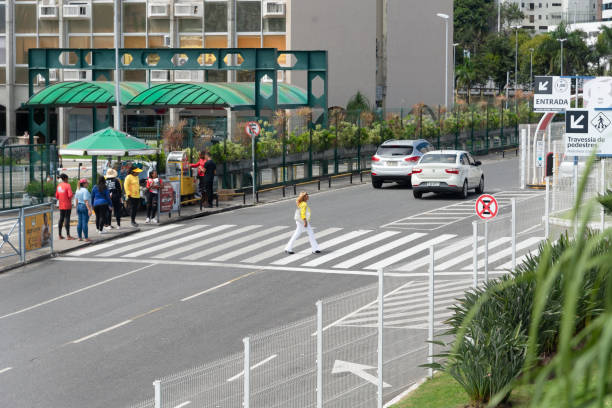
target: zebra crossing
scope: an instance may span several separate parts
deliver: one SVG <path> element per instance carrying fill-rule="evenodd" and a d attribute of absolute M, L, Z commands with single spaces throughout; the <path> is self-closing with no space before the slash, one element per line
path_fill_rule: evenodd
<path fill-rule="evenodd" d="M 477 198 L 463 201 L 454 204 L 437 208 L 394 221 L 390 223 L 383 225 L 382 228 L 390 228 L 406 230 L 435 230 L 468 218 L 475 216 L 475 203 Z M 511 199 L 515 198 L 517 202 L 544 195 L 542 192 L 532 191 L 504 191 L 491 194 L 497 199 L 500 209 L 511 205 Z"/>
<path fill-rule="evenodd" d="M 426 272 L 429 264 L 429 248 L 434 245 L 435 270 L 449 275 L 468 275 L 473 267 L 473 241 L 471 237 L 459 237 L 454 234 L 434 234 L 422 232 L 409 232 L 385 230 L 348 230 L 343 228 L 331 227 L 315 231 L 322 254 L 312 254 L 307 237 L 302 237 L 296 241 L 293 255 L 285 254 L 283 248 L 293 231 L 290 226 L 234 225 L 194 225 L 170 224 L 140 232 L 126 237 L 74 251 L 67 256 L 76 257 L 113 258 L 164 261 L 199 261 L 221 265 L 254 265 L 276 267 L 322 268 L 339 271 L 375 271 L 381 268 L 407 275 L 418 275 Z M 490 273 L 502 273 L 511 267 L 510 237 L 502 237 L 488 243 L 488 268 Z M 517 259 L 537 247 L 542 238 L 534 235 L 521 238 L 517 241 Z M 484 246 L 479 244 L 479 269 L 484 269 Z"/>
<path fill-rule="evenodd" d="M 384 296 L 384 320 L 385 328 L 414 329 L 428 329 L 428 282 L 424 281 L 420 282 L 411 281 L 391 291 Z M 456 303 L 457 299 L 463 296 L 465 291 L 471 287 L 471 280 L 441 280 L 435 282 L 434 327 L 439 328 L 444 327 L 444 321 L 453 314 L 448 308 Z M 378 302 L 375 300 L 334 322 L 333 326 L 345 327 L 378 328 Z"/>

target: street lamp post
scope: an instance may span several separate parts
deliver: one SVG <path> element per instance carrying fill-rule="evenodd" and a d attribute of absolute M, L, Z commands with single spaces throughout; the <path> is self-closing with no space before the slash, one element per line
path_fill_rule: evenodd
<path fill-rule="evenodd" d="M 530 48 L 529 51 L 530 49 L 530 90 L 533 90 L 533 56 L 534 48 Z"/>
<path fill-rule="evenodd" d="M 444 104 L 447 108 L 448 104 L 448 47 L 448 41 L 449 15 L 441 13 L 437 13 L 437 16 L 445 20 L 445 39 L 444 43 L 445 49 L 445 93 Z"/>
<path fill-rule="evenodd" d="M 516 99 L 518 80 L 518 30 L 523 26 L 519 25 L 515 25 L 517 26 L 512 26 L 513 29 L 515 29 L 515 62 L 514 83 L 514 87 L 515 107 L 517 104 L 517 99 Z"/>
<path fill-rule="evenodd" d="M 460 44 L 458 43 L 453 43 L 453 70 L 452 81 L 452 85 L 453 105 L 456 103 L 455 80 L 456 81 L 455 73 L 456 61 L 456 47 Z"/>
<path fill-rule="evenodd" d="M 121 4 L 120 0 L 115 0 L 114 3 L 115 10 L 114 29 L 114 37 L 115 59 L 115 90 L 116 108 L 114 122 L 114 126 L 116 130 L 121 130 L 120 112 L 120 82 L 119 61 L 120 35 L 120 22 Z"/>
<path fill-rule="evenodd" d="M 563 44 L 567 39 L 568 38 L 563 38 L 561 39 L 557 39 L 561 44 L 560 64 L 560 75 L 563 76 Z"/>

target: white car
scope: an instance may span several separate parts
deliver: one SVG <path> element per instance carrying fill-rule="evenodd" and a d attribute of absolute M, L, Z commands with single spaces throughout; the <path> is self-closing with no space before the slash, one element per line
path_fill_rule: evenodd
<path fill-rule="evenodd" d="M 422 156 L 418 163 L 412 170 L 412 181 L 413 193 L 415 198 L 421 198 L 423 194 L 428 192 L 441 193 L 454 193 L 458 194 L 463 198 L 468 197 L 468 190 L 473 189 L 479 194 L 484 191 L 484 176 L 480 161 L 476 161 L 468 152 L 455 150 L 440 150 L 429 152 Z"/>

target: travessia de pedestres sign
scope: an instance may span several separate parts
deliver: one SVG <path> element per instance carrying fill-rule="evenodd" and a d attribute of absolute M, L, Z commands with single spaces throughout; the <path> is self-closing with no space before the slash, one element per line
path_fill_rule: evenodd
<path fill-rule="evenodd" d="M 565 155 L 569 156 L 590 156 L 595 148 L 596 155 L 612 155 L 612 111 L 608 110 L 582 109 L 574 109 L 566 111 Z"/>
<path fill-rule="evenodd" d="M 535 76 L 534 103 L 534 110 L 541 112 L 558 112 L 570 109 L 571 97 L 571 78 L 567 78 L 555 76 Z"/>

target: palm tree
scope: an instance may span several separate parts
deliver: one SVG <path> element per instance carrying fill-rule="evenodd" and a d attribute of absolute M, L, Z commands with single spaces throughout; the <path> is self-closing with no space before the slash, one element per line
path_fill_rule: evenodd
<path fill-rule="evenodd" d="M 471 102 L 471 89 L 477 77 L 477 74 L 473 64 L 470 59 L 466 59 L 463 64 L 457 66 L 456 71 L 456 75 L 457 87 L 466 88 L 467 94 L 467 99 L 469 105 Z"/>
<path fill-rule="evenodd" d="M 360 118 L 362 112 L 369 112 L 372 110 L 371 107 L 370 102 L 366 96 L 359 91 L 357 93 L 351 97 L 347 103 L 347 108 L 346 106 L 347 114 L 347 118 L 353 123 Z"/>

